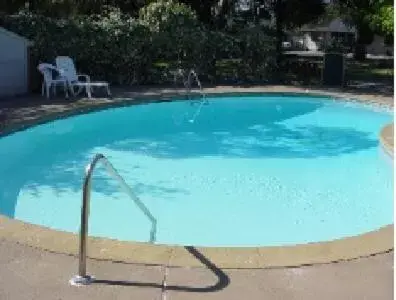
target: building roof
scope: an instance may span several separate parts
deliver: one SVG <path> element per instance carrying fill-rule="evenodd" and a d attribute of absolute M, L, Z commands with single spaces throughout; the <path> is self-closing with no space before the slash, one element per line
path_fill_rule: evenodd
<path fill-rule="evenodd" d="M 33 42 L 24 37 L 6 29 L 2 27 L 0 27 L 0 34 L 3 34 L 22 41 L 29 45 L 32 45 L 33 43 Z"/>
<path fill-rule="evenodd" d="M 336 18 L 326 23 L 318 24 L 311 24 L 305 25 L 299 30 L 304 32 L 308 31 L 313 32 L 311 31 L 324 32 L 330 32 L 351 33 L 355 33 L 356 31 L 354 27 L 346 25 L 340 18 Z"/>

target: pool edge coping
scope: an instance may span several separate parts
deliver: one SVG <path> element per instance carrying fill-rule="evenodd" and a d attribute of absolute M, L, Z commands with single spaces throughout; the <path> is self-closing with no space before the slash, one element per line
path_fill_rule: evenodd
<path fill-rule="evenodd" d="M 352 260 L 388 252 L 393 250 L 394 229 L 392 224 L 363 234 L 330 241 L 284 246 L 250 247 L 193 247 L 219 268 L 226 269 L 246 269 L 295 267 L 319 264 L 325 264 Z M 169 267 L 205 267 L 202 263 L 190 254 L 185 246 L 154 244 L 140 242 L 124 241 L 89 236 L 88 241 L 88 257 L 92 259 L 134 264 L 151 265 L 165 265 Z M 72 233 L 57 230 L 13 219 L 0 215 L 0 237 L 24 245 L 54 253 L 77 256 L 79 236 Z"/>
<path fill-rule="evenodd" d="M 379 136 L 380 143 L 385 152 L 392 158 L 394 157 L 394 144 L 393 140 L 394 136 L 394 123 L 390 123 L 392 124 L 385 125 L 381 130 Z M 389 140 L 391 139 L 392 141 Z"/>
<path fill-rule="evenodd" d="M 223 268 L 269 268 L 290 267 L 337 262 L 359 258 L 387 252 L 394 249 L 394 233 L 393 224 L 389 224 L 377 230 L 358 235 L 330 241 L 289 246 L 259 247 L 194 247 L 197 249 L 217 266 Z M 182 246 L 161 245 L 126 241 L 121 241 L 105 238 L 88 237 L 88 256 L 93 259 L 150 265 L 165 265 L 175 267 L 203 267 L 203 265 Z M 0 215 L 0 238 L 11 240 L 21 244 L 56 253 L 71 255 L 77 255 L 78 247 L 78 235 L 16 220 Z M 151 94 L 128 99 L 119 98 L 118 100 L 107 102 L 91 102 L 80 107 L 72 105 L 63 111 L 40 115 L 33 119 L 11 123 L 0 136 L 6 135 L 33 126 L 58 119 L 105 109 L 145 103 L 168 101 L 182 96 L 181 94 L 165 95 L 159 94 L 155 95 Z M 299 92 L 291 91 L 263 92 L 250 90 L 246 92 L 216 92 L 212 95 L 224 94 L 230 95 L 276 94 L 281 95 L 304 95 L 324 97 L 333 96 L 340 100 L 349 100 L 353 99 L 362 100 L 371 104 L 375 103 L 364 100 L 364 95 L 351 95 L 345 96 L 335 92 L 328 93 L 313 91 L 303 91 Z M 393 122 L 382 128 L 379 139 L 382 146 L 393 159 L 393 147 L 383 135 L 386 127 L 393 126 Z M 152 97 L 159 97 L 159 100 L 153 100 Z"/>

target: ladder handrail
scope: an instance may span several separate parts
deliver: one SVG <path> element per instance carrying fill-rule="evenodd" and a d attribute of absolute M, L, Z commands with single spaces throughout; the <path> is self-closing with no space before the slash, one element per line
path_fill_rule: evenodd
<path fill-rule="evenodd" d="M 185 84 L 186 90 L 187 88 L 187 92 L 190 96 L 191 90 L 191 84 L 192 86 L 191 79 L 193 75 L 194 77 L 196 82 L 199 88 L 201 94 L 201 98 L 202 96 L 203 100 L 206 100 L 206 96 L 204 92 L 199 78 L 197 73 L 196 73 L 194 69 L 191 69 L 189 72 L 188 76 L 187 81 Z"/>
<path fill-rule="evenodd" d="M 191 81 L 193 75 L 198 86 L 201 97 L 203 101 L 206 101 L 206 96 L 205 94 L 197 72 L 193 69 L 190 69 L 187 73 L 187 70 L 180 68 L 179 68 L 173 72 L 174 78 L 174 82 L 175 86 L 179 77 L 181 77 L 183 82 L 183 84 L 186 90 L 186 93 L 190 99 L 192 87 L 192 83 Z"/>
<path fill-rule="evenodd" d="M 203 91 L 202 86 L 197 74 L 193 69 L 191 69 L 188 76 L 188 81 L 187 79 L 189 89 L 191 89 L 191 77 L 194 76 L 198 86 L 201 92 Z"/>
<path fill-rule="evenodd" d="M 89 209 L 90 204 L 91 182 L 93 173 L 98 163 L 102 162 L 109 175 L 116 179 L 126 193 L 142 211 L 150 221 L 151 223 L 150 242 L 154 242 L 156 238 L 157 221 L 144 204 L 135 194 L 130 186 L 125 181 L 114 167 L 104 155 L 99 153 L 95 155 L 91 162 L 87 166 L 85 170 L 85 174 L 83 186 L 82 206 L 81 213 L 80 241 L 79 244 L 79 264 L 78 275 L 71 279 L 71 284 L 78 285 L 90 284 L 93 280 L 92 277 L 88 276 L 86 270 L 87 246 L 88 227 Z"/>

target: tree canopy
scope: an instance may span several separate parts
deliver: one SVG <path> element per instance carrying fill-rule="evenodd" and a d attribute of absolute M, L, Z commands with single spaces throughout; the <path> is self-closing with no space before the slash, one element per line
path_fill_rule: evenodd
<path fill-rule="evenodd" d="M 303 25 L 307 23 L 314 21 L 325 12 L 325 5 L 322 0 L 273 0 L 269 1 L 265 0 L 261 0 L 264 6 L 274 13 L 275 17 L 279 17 L 282 21 L 283 25 L 287 28 L 291 28 Z"/>
<path fill-rule="evenodd" d="M 355 26 L 357 31 L 357 38 L 355 50 L 355 58 L 359 60 L 363 60 L 366 54 L 365 45 L 371 43 L 374 33 L 378 33 L 386 36 L 389 35 L 393 35 L 393 0 L 336 0 L 334 3 L 341 17 L 348 23 Z"/>
<path fill-rule="evenodd" d="M 101 13 L 109 7 L 115 7 L 126 13 L 136 15 L 139 9 L 151 1 L 149 0 L 86 0 L 82 1 L 76 0 L 0 0 L 0 11 L 8 13 L 13 13 L 21 9 L 25 8 L 33 12 L 39 12 L 51 16 L 56 16 L 60 15 L 63 16 L 80 14 L 81 15 L 85 15 Z"/>
<path fill-rule="evenodd" d="M 377 6 L 373 14 L 371 15 L 370 20 L 370 24 L 373 29 L 373 30 L 385 35 L 393 35 L 394 29 L 394 8 L 393 3 L 382 3 L 382 5 L 377 4 Z M 386 2 L 390 2 L 392 1 L 388 1 Z"/>
<path fill-rule="evenodd" d="M 322 0 L 259 0 L 257 2 L 260 7 L 265 10 L 271 15 L 275 25 L 276 34 L 277 40 L 276 38 L 277 60 L 277 64 L 280 66 L 282 54 L 282 43 L 284 31 L 285 29 L 289 29 L 300 26 L 313 21 L 320 17 L 325 11 L 325 5 Z"/>
<path fill-rule="evenodd" d="M 393 14 L 393 0 L 336 0 L 335 3 L 339 13 L 345 21 L 349 22 L 349 23 L 358 27 L 363 25 L 369 26 L 374 31 L 386 35 L 393 34 L 393 25 L 394 21 Z"/>

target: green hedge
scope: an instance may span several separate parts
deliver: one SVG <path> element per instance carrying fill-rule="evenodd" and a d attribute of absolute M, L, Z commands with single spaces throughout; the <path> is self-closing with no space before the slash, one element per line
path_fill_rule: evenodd
<path fill-rule="evenodd" d="M 109 80 L 117 84 L 129 84 L 139 79 L 150 64 L 150 56 L 147 50 L 150 46 L 150 33 L 147 27 L 133 19 L 123 18 L 119 13 L 111 12 L 106 16 L 77 18 L 70 20 L 56 20 L 41 16 L 24 13 L 3 18 L 3 23 L 5 27 L 30 39 L 34 44 L 31 50 L 31 58 L 33 63 L 48 62 L 54 62 L 56 56 L 61 55 L 71 56 L 75 61 L 80 71 L 95 75 L 97 79 Z"/>
<path fill-rule="evenodd" d="M 203 78 L 220 81 L 229 76 L 216 66 L 221 59 L 239 59 L 237 64 L 231 65 L 234 80 L 270 78 L 274 53 L 274 41 L 262 28 L 254 27 L 248 28 L 236 33 L 218 32 L 210 31 L 199 23 L 194 13 L 188 6 L 170 1 L 157 1 L 142 9 L 137 20 L 116 10 L 110 10 L 102 15 L 86 16 L 78 16 L 71 19 L 54 19 L 25 12 L 9 16 L 0 16 L 0 25 L 24 36 L 34 42 L 31 52 L 32 65 L 36 66 L 40 62 L 54 62 L 57 55 L 67 55 L 74 59 L 79 72 L 91 74 L 96 80 L 109 80 L 112 84 L 123 85 L 150 83 L 161 83 L 170 79 L 167 75 L 170 68 L 180 65 L 187 68 L 195 68 Z"/>

